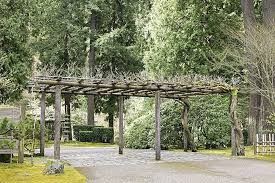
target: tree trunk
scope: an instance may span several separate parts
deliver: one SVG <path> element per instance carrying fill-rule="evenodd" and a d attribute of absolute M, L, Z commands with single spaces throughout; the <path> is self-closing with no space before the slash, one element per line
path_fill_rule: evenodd
<path fill-rule="evenodd" d="M 244 23 L 245 30 L 248 34 L 249 29 L 253 28 L 254 27 L 256 22 L 256 18 L 254 10 L 254 4 L 253 0 L 241 0 L 242 10 L 243 11 Z"/>
<path fill-rule="evenodd" d="M 183 108 L 181 116 L 181 120 L 183 128 L 183 141 L 184 151 L 187 152 L 188 150 L 188 145 L 190 145 L 192 151 L 194 152 L 196 151 L 196 147 L 195 147 L 193 135 L 191 133 L 188 126 L 188 113 L 190 106 L 189 101 L 186 99 L 184 99 L 183 102 Z"/>
<path fill-rule="evenodd" d="M 251 94 L 250 97 L 250 102 L 249 106 L 250 106 L 249 110 L 248 127 L 248 134 L 247 145 L 253 145 L 253 143 L 255 138 L 256 130 L 258 128 L 255 128 L 257 123 L 259 123 L 260 113 L 259 107 L 260 107 L 261 96 L 258 94 Z"/>
<path fill-rule="evenodd" d="M 232 155 L 235 156 L 243 156 L 245 155 L 244 148 L 244 141 L 242 129 L 241 125 L 237 117 L 237 111 L 236 113 L 237 103 L 237 90 L 233 90 L 230 97 L 229 114 L 230 120 L 231 118 L 232 129 L 232 133 L 231 138 L 232 142 Z"/>
<path fill-rule="evenodd" d="M 260 113 L 258 127 L 258 131 L 260 139 L 259 139 L 261 142 L 262 134 L 266 129 L 264 128 L 266 125 L 266 120 L 267 118 L 274 110 L 272 106 L 271 101 L 266 98 L 267 97 L 262 96 L 261 98 L 260 107 Z M 271 30 L 274 28 L 275 22 L 275 1 L 273 0 L 263 0 L 263 23 L 266 28 Z M 273 79 L 274 81 L 275 79 L 275 78 Z M 272 86 L 275 87 L 275 85 Z"/>
<path fill-rule="evenodd" d="M 263 21 L 265 26 L 271 28 L 274 26 L 275 22 L 275 1 L 273 0 L 263 0 Z"/>
<path fill-rule="evenodd" d="M 111 128 L 113 128 L 114 124 L 114 116 L 113 112 L 109 112 L 108 115 L 108 120 L 110 129 Z"/>
<path fill-rule="evenodd" d="M 254 138 L 255 130 L 257 129 L 254 129 L 256 123 L 257 124 L 259 121 L 260 105 L 260 101 L 259 103 L 261 96 L 258 94 L 250 94 L 249 114 L 248 121 L 248 145 L 252 145 Z M 254 10 L 254 1 L 252 0 L 241 0 L 242 9 L 243 13 L 244 21 L 244 25 L 246 34 L 251 34 L 253 33 L 253 29 L 256 25 L 256 16 Z M 249 77 L 254 77 L 252 76 L 251 76 Z"/>
<path fill-rule="evenodd" d="M 94 76 L 95 68 L 95 48 L 94 44 L 95 40 L 96 24 L 96 16 L 95 11 L 92 11 L 90 21 L 90 33 L 91 31 L 90 38 L 90 45 L 88 56 L 88 61 L 89 73 L 90 77 Z M 89 95 L 87 100 L 88 106 L 87 117 L 88 115 L 88 125 L 90 125 L 94 126 L 95 122 L 94 117 L 95 99 L 93 95 Z"/>

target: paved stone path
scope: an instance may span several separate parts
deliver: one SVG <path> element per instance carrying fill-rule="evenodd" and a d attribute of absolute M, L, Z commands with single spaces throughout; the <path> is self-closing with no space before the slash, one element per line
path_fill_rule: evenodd
<path fill-rule="evenodd" d="M 118 155 L 118 149 L 114 147 L 61 147 L 61 159 L 65 160 L 77 169 L 88 178 L 88 182 L 95 183 L 180 183 L 199 183 L 203 182 L 212 183 L 275 183 L 275 163 L 246 159 L 231 158 L 218 155 L 212 155 L 196 153 L 176 151 L 162 151 L 162 161 L 154 161 L 154 150 L 140 150 L 124 149 L 124 155 Z M 47 156 L 52 156 L 53 152 L 53 148 L 49 148 L 45 151 Z"/>
<path fill-rule="evenodd" d="M 155 161 L 155 154 L 154 150 L 146 150 L 128 149 L 124 149 L 124 155 L 118 155 L 118 149 L 114 147 L 99 147 L 101 148 L 93 147 L 61 147 L 61 159 L 65 160 L 75 167 L 103 166 L 104 165 L 132 165 L 154 163 L 159 163 L 164 161 L 173 162 L 199 161 L 212 160 L 224 160 L 230 158 L 218 155 L 211 155 L 196 153 L 188 152 L 188 153 L 180 151 L 161 151 L 161 157 L 162 161 Z M 53 149 L 46 149 L 46 156 L 53 156 Z"/>

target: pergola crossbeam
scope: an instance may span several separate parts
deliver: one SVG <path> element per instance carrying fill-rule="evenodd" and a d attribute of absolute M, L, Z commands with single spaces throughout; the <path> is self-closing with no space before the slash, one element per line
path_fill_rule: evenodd
<path fill-rule="evenodd" d="M 65 78 L 55 77 L 51 80 L 50 78 L 42 79 L 40 77 L 33 81 L 34 85 L 29 86 L 34 88 L 34 90 L 38 92 L 52 93 L 55 91 L 51 88 L 54 86 L 62 86 L 61 90 L 62 94 L 87 95 L 103 95 L 126 96 L 154 97 L 156 92 L 160 92 L 160 97 L 165 98 L 178 98 L 195 95 L 214 94 L 220 94 L 227 93 L 228 89 L 223 86 L 198 85 L 194 85 L 173 84 L 169 83 L 145 82 L 139 82 L 135 81 L 131 82 L 122 80 L 122 81 L 111 80 L 101 79 L 80 79 L 78 80 L 74 78 Z"/>

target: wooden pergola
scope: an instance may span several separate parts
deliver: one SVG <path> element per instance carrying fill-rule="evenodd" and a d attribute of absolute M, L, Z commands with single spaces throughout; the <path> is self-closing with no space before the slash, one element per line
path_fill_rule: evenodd
<path fill-rule="evenodd" d="M 237 129 L 239 124 L 238 120 L 232 119 L 236 117 L 235 113 L 237 95 L 234 94 L 237 92 L 231 92 L 236 88 L 224 82 L 214 80 L 208 81 L 196 80 L 184 77 L 179 78 L 176 80 L 164 80 L 160 81 L 144 80 L 115 79 L 105 78 L 86 78 L 70 77 L 48 76 L 37 76 L 32 78 L 29 82 L 28 88 L 34 92 L 41 93 L 41 120 L 40 129 L 41 127 L 40 151 L 42 155 L 44 154 L 45 140 L 45 93 L 51 93 L 55 94 L 55 120 L 54 124 L 55 128 L 54 141 L 54 159 L 60 159 L 60 140 L 61 106 L 61 96 L 64 95 L 66 100 L 66 96 L 75 95 L 83 95 L 118 96 L 119 100 L 119 154 L 123 154 L 123 114 L 124 98 L 125 96 L 146 97 L 155 97 L 155 126 L 156 130 L 155 141 L 156 160 L 160 160 L 161 155 L 160 154 L 161 147 L 160 136 L 160 108 L 161 98 L 178 99 L 183 99 L 190 96 L 216 94 L 225 94 L 229 93 L 232 97 L 230 105 L 234 102 L 231 111 L 233 115 L 230 115 L 232 121 L 232 128 Z M 232 155 L 237 148 L 235 144 L 237 132 L 232 131 L 232 140 L 234 144 L 232 147 Z M 67 105 L 69 102 L 67 98 Z"/>

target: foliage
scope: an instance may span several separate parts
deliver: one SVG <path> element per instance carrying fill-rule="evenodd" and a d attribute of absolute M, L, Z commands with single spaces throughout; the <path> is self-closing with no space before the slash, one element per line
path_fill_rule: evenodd
<path fill-rule="evenodd" d="M 130 115 L 132 117 L 126 121 L 128 125 L 126 126 L 125 133 L 125 146 L 132 148 L 150 148 L 154 147 L 155 141 L 154 111 L 152 107 L 152 100 L 145 100 L 144 103 L 135 103 L 134 107 L 139 109 L 132 111 L 137 113 L 131 114 L 127 114 L 126 116 Z M 167 101 L 161 105 L 161 144 L 162 148 L 177 147 L 182 147 L 182 127 L 180 119 L 180 110 L 177 103 Z"/>
<path fill-rule="evenodd" d="M 216 70 L 212 70 L 212 66 L 211 59 L 212 52 L 222 52 L 226 45 L 231 41 L 225 30 L 239 30 L 241 20 L 240 18 L 241 10 L 240 1 L 236 0 L 232 1 L 211 1 L 206 4 L 202 1 L 195 1 L 191 0 L 182 2 L 182 1 L 175 0 L 169 1 L 162 0 L 158 1 L 153 1 L 151 12 L 149 14 L 149 23 L 143 27 L 144 34 L 147 36 L 148 49 L 145 50 L 144 57 L 145 65 L 149 72 L 156 74 L 168 75 L 172 75 L 175 73 L 180 73 L 184 74 L 189 73 L 194 73 L 207 74 L 212 73 L 224 75 L 227 73 Z"/>
<path fill-rule="evenodd" d="M 0 120 L 0 135 L 4 137 L 3 139 L 0 139 L 0 148 L 4 148 L 13 149 L 15 145 L 15 140 L 7 139 L 5 139 L 6 137 L 14 135 L 13 134 L 14 128 L 14 124 L 10 122 L 7 118 L 3 118 L 5 119 Z"/>
<path fill-rule="evenodd" d="M 192 129 L 197 139 L 198 145 L 208 148 L 226 147 L 230 145 L 231 127 L 230 120 L 228 114 L 228 101 L 227 97 L 218 95 L 216 96 L 211 96 L 201 97 L 191 100 L 191 107 L 189 116 L 190 126 L 194 129 Z"/>
<path fill-rule="evenodd" d="M 33 117 L 31 115 L 27 115 L 25 119 L 15 123 L 10 122 L 7 118 L 5 118 L 2 120 L 0 120 L 0 135 L 8 136 L 13 135 L 13 138 L 17 140 L 24 140 L 25 142 L 25 148 L 28 148 L 26 149 L 31 150 L 32 146 L 31 148 L 33 137 L 33 133 L 34 131 L 35 138 L 38 139 L 39 139 L 39 135 L 40 131 L 39 128 L 35 129 L 36 130 L 33 129 L 34 121 Z M 15 142 L 15 140 L 9 141 L 11 140 L 0 140 L 0 147 L 3 146 L 7 146 L 10 148 L 14 148 L 16 140 Z M 36 120 L 36 125 L 38 128 L 39 124 Z"/>
<path fill-rule="evenodd" d="M 79 140 L 82 142 L 98 142 L 109 143 L 113 141 L 114 134 L 113 129 L 114 128 L 108 128 L 98 127 L 94 127 L 96 128 L 93 128 L 89 131 L 80 131 L 79 134 Z"/>
<path fill-rule="evenodd" d="M 267 122 L 266 127 L 267 125 L 266 131 L 271 132 L 269 133 L 274 133 L 275 129 L 274 131 L 275 127 L 274 129 L 275 125 L 275 113 L 271 113 L 267 118 L 266 121 L 267 119 L 266 124 Z"/>
<path fill-rule="evenodd" d="M 146 114 L 148 115 L 143 114 L 142 116 L 138 118 L 131 122 L 129 126 L 126 127 L 124 136 L 125 140 L 125 146 L 130 148 L 143 149 L 150 148 L 154 146 L 154 127 L 153 118 L 152 114 Z"/>
<path fill-rule="evenodd" d="M 188 116 L 188 121 L 189 127 L 194 135 L 195 143 L 199 146 L 210 148 L 226 147 L 230 145 L 231 125 L 228 115 L 228 100 L 226 96 L 214 95 L 216 96 L 208 96 L 192 98 L 190 100 L 191 107 Z M 154 142 L 155 136 L 153 100 L 149 99 L 149 100 L 143 99 L 145 100 L 130 100 L 127 105 L 128 111 L 126 115 L 125 142 L 125 146 L 132 148 L 149 148 L 154 147 Z M 182 104 L 176 101 L 168 100 L 164 100 L 161 105 L 161 144 L 163 148 L 176 147 L 182 147 L 182 131 L 181 116 Z M 244 119 L 247 114 L 244 113 L 245 109 L 242 106 L 238 109 L 241 121 L 244 121 Z M 245 103 L 242 99 L 240 103 Z"/>
<path fill-rule="evenodd" d="M 31 64 L 31 60 L 29 56 L 29 52 L 27 43 L 29 34 L 27 25 L 28 19 L 28 7 L 24 0 L 12 1 L 0 0 L 0 13 L 1 11 L 0 20 L 0 103 L 5 103 L 9 101 L 13 101 L 21 97 L 21 92 L 26 84 L 27 78 L 30 73 Z"/>

